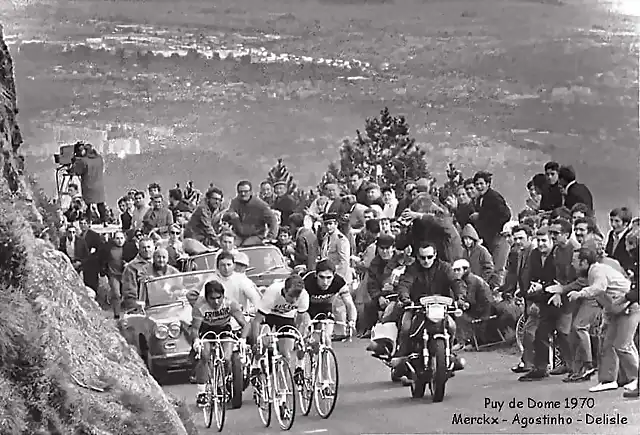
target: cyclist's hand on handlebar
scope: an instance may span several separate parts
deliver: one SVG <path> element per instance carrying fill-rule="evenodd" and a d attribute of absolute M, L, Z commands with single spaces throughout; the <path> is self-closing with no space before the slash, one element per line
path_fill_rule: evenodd
<path fill-rule="evenodd" d="M 202 340 L 200 339 L 195 339 L 193 343 L 193 348 L 197 353 L 201 352 L 203 345 Z"/>
<path fill-rule="evenodd" d="M 399 298 L 398 301 L 404 307 L 408 306 L 412 304 L 412 301 L 408 298 Z"/>
<path fill-rule="evenodd" d="M 348 322 L 348 330 L 350 336 L 356 328 L 356 321 L 354 320 L 352 320 Z"/>
<path fill-rule="evenodd" d="M 239 340 L 238 340 L 241 347 L 246 347 L 247 341 L 247 339 L 245 338 L 239 338 Z"/>

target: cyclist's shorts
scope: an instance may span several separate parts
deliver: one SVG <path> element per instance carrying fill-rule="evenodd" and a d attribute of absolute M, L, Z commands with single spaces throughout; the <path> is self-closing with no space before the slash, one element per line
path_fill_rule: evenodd
<path fill-rule="evenodd" d="M 263 325 L 264 324 L 268 325 L 271 329 L 276 331 L 281 328 L 285 326 L 296 327 L 294 318 L 288 318 L 271 314 L 267 314 L 264 317 Z"/>
<path fill-rule="evenodd" d="M 307 311 L 312 321 L 318 314 L 322 314 L 328 318 L 333 318 L 333 308 L 332 304 L 326 304 L 310 303 Z"/>
<path fill-rule="evenodd" d="M 209 332 L 213 332 L 218 335 L 219 334 L 223 332 L 232 332 L 232 327 L 230 323 L 228 323 L 228 324 L 220 326 L 213 326 L 201 325 L 201 326 L 198 333 L 198 338 L 202 338 L 205 333 Z"/>

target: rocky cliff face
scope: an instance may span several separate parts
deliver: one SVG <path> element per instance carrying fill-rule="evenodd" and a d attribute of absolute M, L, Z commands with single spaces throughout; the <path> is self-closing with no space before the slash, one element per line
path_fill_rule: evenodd
<path fill-rule="evenodd" d="M 16 120 L 17 111 L 12 61 L 0 28 L 0 161 L 2 168 L 0 179 L 0 319 L 0 434 L 159 434 L 186 435 L 187 432 L 175 405 L 150 376 L 135 350 L 126 344 L 113 321 L 104 316 L 95 302 L 87 296 L 84 286 L 66 258 L 49 244 L 33 236 L 33 219 L 43 221 L 32 200 L 33 194 L 25 178 L 19 153 L 22 138 Z"/>

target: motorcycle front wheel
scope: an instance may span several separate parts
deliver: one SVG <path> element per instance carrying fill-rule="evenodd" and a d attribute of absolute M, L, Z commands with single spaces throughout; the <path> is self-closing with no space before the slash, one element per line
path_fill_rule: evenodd
<path fill-rule="evenodd" d="M 448 377 L 448 370 L 446 358 L 446 344 L 444 339 L 436 339 L 433 345 L 432 368 L 432 374 L 429 386 L 432 394 L 433 402 L 442 402 L 445 394 L 445 388 Z"/>

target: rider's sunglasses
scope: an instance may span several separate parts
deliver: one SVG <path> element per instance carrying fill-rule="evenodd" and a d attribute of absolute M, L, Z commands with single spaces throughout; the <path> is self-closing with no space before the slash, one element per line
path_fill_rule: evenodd
<path fill-rule="evenodd" d="M 171 234 L 174 235 L 179 235 L 182 233 L 179 231 L 172 231 Z"/>
<path fill-rule="evenodd" d="M 418 255 L 418 259 L 423 260 L 429 260 L 435 258 L 435 255 Z"/>

